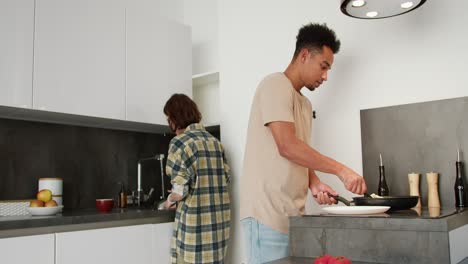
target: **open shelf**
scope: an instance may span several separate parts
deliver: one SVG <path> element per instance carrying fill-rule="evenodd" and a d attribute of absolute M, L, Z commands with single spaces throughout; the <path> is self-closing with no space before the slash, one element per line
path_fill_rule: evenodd
<path fill-rule="evenodd" d="M 219 80 L 219 72 L 215 71 L 211 72 L 193 75 L 192 78 L 192 83 L 193 87 L 197 87 L 206 85 L 210 83 L 218 82 Z"/>

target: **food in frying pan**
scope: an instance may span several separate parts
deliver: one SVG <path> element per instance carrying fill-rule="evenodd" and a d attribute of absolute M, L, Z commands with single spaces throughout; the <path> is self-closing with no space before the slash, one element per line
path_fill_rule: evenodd
<path fill-rule="evenodd" d="M 370 197 L 373 198 L 383 198 L 383 197 L 378 195 L 374 193 L 370 194 Z"/>

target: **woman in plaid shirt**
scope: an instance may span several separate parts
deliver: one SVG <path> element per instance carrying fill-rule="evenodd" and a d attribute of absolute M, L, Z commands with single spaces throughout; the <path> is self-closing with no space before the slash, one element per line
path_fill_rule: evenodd
<path fill-rule="evenodd" d="M 188 96 L 181 94 L 175 94 L 165 103 L 164 112 L 167 117 L 170 127 L 176 134 L 170 143 L 166 169 L 167 176 L 171 176 L 172 190 L 165 205 L 167 209 L 178 201 L 175 219 L 171 253 L 171 263 L 175 264 L 182 263 L 224 263 L 230 231 L 230 201 L 228 192 L 229 174 L 230 170 L 225 158 L 223 147 L 219 141 L 213 136 L 200 124 L 201 116 L 197 106 Z"/>

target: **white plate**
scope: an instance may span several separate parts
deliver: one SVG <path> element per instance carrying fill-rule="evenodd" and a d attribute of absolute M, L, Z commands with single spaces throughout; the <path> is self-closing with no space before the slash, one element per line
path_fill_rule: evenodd
<path fill-rule="evenodd" d="M 390 206 L 329 206 L 331 207 L 327 207 L 321 208 L 328 213 L 333 214 L 351 215 L 368 214 L 374 214 L 383 213 L 390 209 Z"/>
<path fill-rule="evenodd" d="M 51 207 L 26 207 L 26 209 L 31 215 L 35 216 L 39 216 L 54 215 L 62 211 L 63 205 L 59 205 L 61 206 Z"/>

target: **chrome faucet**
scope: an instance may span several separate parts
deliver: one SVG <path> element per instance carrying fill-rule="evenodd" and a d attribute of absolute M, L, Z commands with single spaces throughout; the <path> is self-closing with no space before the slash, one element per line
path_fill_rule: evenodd
<path fill-rule="evenodd" d="M 164 191 L 164 181 L 163 162 L 165 155 L 163 154 L 158 154 L 152 157 L 151 157 L 139 159 L 137 165 L 137 196 L 136 198 L 138 207 L 142 205 L 141 204 L 144 200 L 145 197 L 144 192 L 142 188 L 141 181 L 141 164 L 143 161 L 154 160 L 159 160 L 160 162 L 161 173 L 162 191 L 161 199 L 164 199 L 165 196 Z"/>
<path fill-rule="evenodd" d="M 160 162 L 160 169 L 161 175 L 160 173 L 161 181 L 161 188 L 162 190 L 160 199 L 162 200 L 165 199 L 165 193 L 164 186 L 165 188 L 164 175 L 164 166 L 163 161 L 165 157 L 165 155 L 163 154 L 159 154 L 157 157 L 157 158 Z"/>

